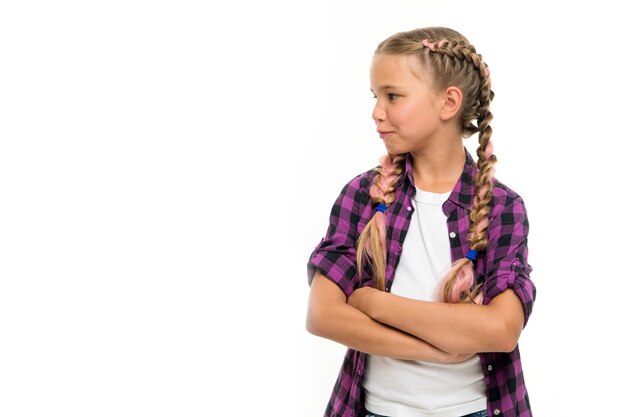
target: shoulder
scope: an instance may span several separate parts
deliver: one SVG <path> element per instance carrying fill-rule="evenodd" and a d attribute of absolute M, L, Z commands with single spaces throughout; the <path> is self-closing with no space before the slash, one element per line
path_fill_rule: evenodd
<path fill-rule="evenodd" d="M 352 198 L 359 203 L 365 203 L 370 199 L 369 194 L 371 186 L 376 175 L 375 167 L 355 176 L 348 181 L 343 187 L 340 194 L 339 198 L 345 198 L 347 197 Z"/>
<path fill-rule="evenodd" d="M 513 189 L 495 178 L 492 190 L 492 215 L 505 214 L 510 213 L 508 214 L 526 215 L 525 205 L 522 197 Z"/>
<path fill-rule="evenodd" d="M 339 194 L 336 198 L 332 206 L 330 213 L 330 226 L 329 233 L 333 235 L 337 233 L 344 234 L 356 233 L 358 225 L 366 219 L 371 211 L 370 196 L 369 191 L 376 173 L 373 168 L 354 177 L 344 184 Z"/>

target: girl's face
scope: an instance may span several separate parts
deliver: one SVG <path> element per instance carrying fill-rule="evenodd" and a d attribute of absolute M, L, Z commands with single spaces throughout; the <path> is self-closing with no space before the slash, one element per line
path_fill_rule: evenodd
<path fill-rule="evenodd" d="M 429 146 L 436 145 L 438 136 L 441 132 L 442 122 L 440 115 L 442 103 L 440 96 L 435 93 L 431 86 L 430 75 L 423 70 L 414 57 L 395 55 L 376 55 L 373 59 L 370 75 L 371 81 L 371 89 L 376 100 L 372 115 L 377 127 L 377 130 L 389 153 L 398 154 L 409 152 L 417 152 Z"/>

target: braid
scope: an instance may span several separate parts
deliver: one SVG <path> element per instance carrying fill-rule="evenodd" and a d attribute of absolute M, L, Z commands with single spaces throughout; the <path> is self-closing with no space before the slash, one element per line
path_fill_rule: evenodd
<path fill-rule="evenodd" d="M 404 170 L 405 154 L 395 156 L 389 154 L 380 158 L 380 165 L 374 169 L 376 175 L 370 188 L 370 194 L 372 205 L 378 207 L 374 214 L 361 233 L 357 242 L 357 269 L 360 276 L 362 273 L 365 260 L 370 263 L 377 288 L 382 291 L 385 286 L 385 274 L 387 262 L 386 233 L 386 208 L 395 201 L 395 193 L 398 181 Z"/>
<path fill-rule="evenodd" d="M 474 179 L 475 193 L 472 210 L 470 214 L 470 222 L 468 238 L 470 250 L 480 252 L 486 248 L 488 241 L 488 218 L 492 196 L 494 169 L 497 159 L 493 152 L 493 146 L 491 142 L 492 129 L 489 123 L 494 119 L 489 107 L 494 94 L 491 90 L 491 82 L 489 69 L 473 46 L 464 41 L 442 39 L 435 43 L 428 40 L 421 40 L 421 47 L 430 55 L 438 54 L 449 59 L 469 63 L 479 75 L 480 82 L 477 89 L 476 99 L 472 101 L 470 96 L 461 117 L 462 129 L 467 136 L 479 132 L 477 154 L 478 158 L 477 169 Z M 482 296 L 480 295 L 482 284 L 476 283 L 472 260 L 466 257 L 454 263 L 450 271 L 440 286 L 440 297 L 447 302 L 469 302 L 481 300 Z M 472 119 L 477 119 L 477 127 L 471 123 Z"/>
<path fill-rule="evenodd" d="M 427 40 L 423 40 L 417 44 L 417 49 L 423 49 L 426 53 L 431 52 L 432 66 L 442 68 L 445 73 L 455 72 L 462 77 L 445 77 L 457 79 L 447 80 L 449 84 L 457 84 L 459 78 L 474 78 L 477 70 L 480 84 L 474 84 L 468 85 L 470 91 L 464 91 L 468 96 L 464 101 L 464 108 L 461 112 L 461 120 L 464 136 L 468 137 L 477 132 L 484 133 L 486 128 L 491 136 L 491 129 L 488 125 L 492 119 L 489 107 L 494 95 L 491 89 L 491 82 L 489 69 L 473 46 L 464 40 L 454 40 L 442 39 L 436 44 Z M 458 68 L 464 62 L 469 63 L 471 67 Z M 471 123 L 473 119 L 478 119 L 478 126 Z M 480 123 L 486 124 L 481 128 Z"/>

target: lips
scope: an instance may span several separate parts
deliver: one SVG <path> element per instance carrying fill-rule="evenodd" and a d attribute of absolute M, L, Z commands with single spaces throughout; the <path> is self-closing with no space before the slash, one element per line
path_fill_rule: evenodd
<path fill-rule="evenodd" d="M 388 137 L 394 133 L 393 131 L 387 131 L 377 130 L 381 139 L 384 139 Z"/>

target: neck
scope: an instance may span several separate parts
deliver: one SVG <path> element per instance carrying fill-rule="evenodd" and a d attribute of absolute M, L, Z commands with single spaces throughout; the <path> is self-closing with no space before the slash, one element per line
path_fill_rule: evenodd
<path fill-rule="evenodd" d="M 415 184 L 420 190 L 438 193 L 448 192 L 452 190 L 460 177 L 464 167 L 466 158 L 463 143 L 454 141 L 456 143 L 446 146 L 420 150 L 420 152 L 411 152 L 412 158 L 412 167 Z"/>

